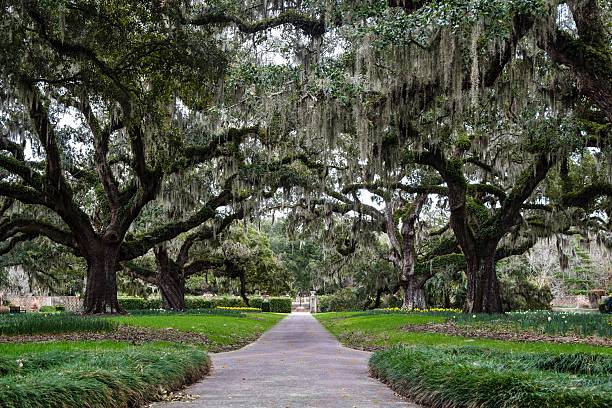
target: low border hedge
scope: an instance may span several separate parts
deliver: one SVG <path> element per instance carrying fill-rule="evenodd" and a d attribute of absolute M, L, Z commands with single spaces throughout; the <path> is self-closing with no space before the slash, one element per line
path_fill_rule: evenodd
<path fill-rule="evenodd" d="M 239 297 L 218 297 L 208 298 L 193 296 L 187 296 L 185 299 L 186 310 L 199 309 L 213 309 L 219 307 L 246 307 L 244 300 Z M 264 302 L 261 297 L 254 297 L 249 299 L 249 307 L 253 307 L 265 311 L 281 313 L 290 313 L 292 301 L 289 297 L 278 297 L 270 298 L 269 302 Z M 162 303 L 160 298 L 151 298 L 147 299 L 134 297 L 121 297 L 118 299 L 121 307 L 127 311 L 146 310 L 156 310 L 162 308 Z"/>

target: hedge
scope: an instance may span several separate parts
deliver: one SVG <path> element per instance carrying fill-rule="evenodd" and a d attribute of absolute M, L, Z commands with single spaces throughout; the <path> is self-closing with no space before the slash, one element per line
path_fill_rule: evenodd
<path fill-rule="evenodd" d="M 292 306 L 292 302 L 291 298 L 282 297 L 282 298 L 269 298 L 269 304 L 270 312 L 281 313 L 291 313 Z"/>
<path fill-rule="evenodd" d="M 219 297 L 207 298 L 195 296 L 186 296 L 185 301 L 186 309 L 213 309 L 217 307 L 247 307 L 242 298 L 238 297 Z M 264 305 L 266 304 L 261 297 L 254 297 L 249 299 L 249 306 L 267 311 L 283 313 L 291 313 L 291 299 L 286 297 L 270 298 L 270 302 L 269 307 Z M 151 298 L 147 299 L 134 297 L 119 297 L 119 303 L 124 310 L 153 310 L 162 308 L 162 303 L 160 298 Z"/>
<path fill-rule="evenodd" d="M 121 307 L 126 310 L 140 310 L 161 309 L 161 299 L 157 298 L 151 298 L 147 299 L 134 297 L 119 297 L 118 302 Z"/>
<path fill-rule="evenodd" d="M 320 312 L 336 312 L 360 310 L 362 306 L 358 300 L 355 292 L 349 288 L 344 288 L 331 295 L 321 295 L 318 299 L 318 308 Z"/>

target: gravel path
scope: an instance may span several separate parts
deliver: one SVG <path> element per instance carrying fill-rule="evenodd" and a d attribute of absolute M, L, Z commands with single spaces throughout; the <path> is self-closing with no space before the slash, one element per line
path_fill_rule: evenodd
<path fill-rule="evenodd" d="M 369 377 L 367 363 L 370 353 L 345 348 L 308 313 L 293 313 L 267 332 L 257 341 L 237 351 L 212 354 L 213 369 L 211 375 L 184 391 L 198 397 L 188 401 L 155 404 L 155 408 L 177 408 L 214 407 L 235 408 L 239 407 L 268 408 L 278 407 L 283 408 L 313 407 L 322 408 L 363 408 L 392 407 L 415 408 L 420 406 L 409 403 L 397 396 L 383 384 Z"/>

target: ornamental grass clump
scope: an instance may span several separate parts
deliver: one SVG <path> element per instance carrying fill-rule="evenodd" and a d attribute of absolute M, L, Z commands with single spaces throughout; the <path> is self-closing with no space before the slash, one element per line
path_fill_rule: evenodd
<path fill-rule="evenodd" d="M 105 318 L 82 316 L 70 314 L 46 314 L 29 313 L 23 314 L 0 315 L 0 335 L 21 335 L 44 334 L 68 333 L 77 332 L 108 332 L 116 330 L 118 326 L 117 323 Z"/>
<path fill-rule="evenodd" d="M 195 381 L 208 372 L 210 365 L 206 352 L 192 347 L 139 346 L 118 350 L 90 350 L 68 351 L 51 350 L 34 353 L 26 353 L 15 358 L 0 358 L 0 407 L 5 408 L 27 407 L 31 408 L 90 407 L 106 408 L 131 407 L 140 406 L 184 385 Z"/>
<path fill-rule="evenodd" d="M 369 362 L 372 374 L 389 384 L 395 391 L 420 403 L 435 407 L 455 408 L 466 407 L 495 408 L 516 407 L 533 408 L 586 407 L 595 408 L 612 407 L 612 356 L 581 354 L 556 355 L 551 353 L 514 353 L 478 347 L 395 347 L 374 354 Z"/>

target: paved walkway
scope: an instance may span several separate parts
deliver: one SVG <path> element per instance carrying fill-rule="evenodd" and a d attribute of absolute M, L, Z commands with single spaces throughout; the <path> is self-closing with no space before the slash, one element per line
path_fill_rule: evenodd
<path fill-rule="evenodd" d="M 293 313 L 267 332 L 257 341 L 237 351 L 212 354 L 213 368 L 211 375 L 187 389 L 186 393 L 198 395 L 198 399 L 192 401 L 156 404 L 157 408 L 213 408 L 217 407 L 230 408 L 316 408 L 396 408 L 417 408 L 418 406 L 404 401 L 383 384 L 369 377 L 367 363 L 370 353 L 345 348 L 308 313 Z"/>

